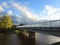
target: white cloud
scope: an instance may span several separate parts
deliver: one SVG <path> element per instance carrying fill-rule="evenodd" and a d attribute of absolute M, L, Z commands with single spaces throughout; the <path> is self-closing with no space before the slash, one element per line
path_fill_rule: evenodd
<path fill-rule="evenodd" d="M 19 15 L 15 15 L 15 19 L 19 21 L 23 18 Z"/>
<path fill-rule="evenodd" d="M 11 10 L 10 9 L 7 13 L 8 15 L 12 15 L 13 14 Z"/>
<path fill-rule="evenodd" d="M 55 8 L 52 6 L 46 5 L 44 9 L 40 14 L 41 15 L 42 15 L 44 16 L 40 18 L 42 19 L 52 20 L 56 20 L 60 19 L 60 8 Z"/>
<path fill-rule="evenodd" d="M 16 3 L 11 4 L 13 5 L 13 7 L 22 12 L 25 19 L 33 21 L 39 21 L 40 19 L 38 16 L 31 12 L 29 10 L 26 6 L 23 6 Z"/>
<path fill-rule="evenodd" d="M 2 6 L 5 6 L 7 9 L 9 7 L 7 3 L 6 2 L 2 2 Z"/>
<path fill-rule="evenodd" d="M 15 16 L 12 15 L 11 17 L 13 24 L 16 24 L 14 25 L 22 23 L 22 17 L 19 15 L 13 15 Z"/>
<path fill-rule="evenodd" d="M 2 11 L 3 13 L 4 10 L 0 5 L 0 13 Z"/>
<path fill-rule="evenodd" d="M 13 24 L 20 24 L 22 21 L 22 17 L 18 14 L 19 15 L 14 15 L 13 12 L 13 10 L 9 10 L 11 5 L 10 6 L 6 3 L 8 2 L 2 2 L 2 4 L 0 6 L 0 10 L 1 14 L 0 12 L 0 17 L 4 15 L 8 15 L 11 17 Z M 6 10 L 4 9 L 5 7 L 8 11 L 5 12 L 7 13 L 3 12 L 2 11 Z M 2 8 L 3 6 L 4 8 Z M 4 14 L 4 13 L 5 13 L 6 14 Z"/>
<path fill-rule="evenodd" d="M 45 11 L 46 10 L 48 14 L 50 14 L 54 13 L 56 9 L 50 6 L 46 5 L 45 7 Z"/>

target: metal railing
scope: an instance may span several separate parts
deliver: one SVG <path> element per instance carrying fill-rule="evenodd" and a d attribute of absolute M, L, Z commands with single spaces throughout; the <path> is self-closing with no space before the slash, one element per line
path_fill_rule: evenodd
<path fill-rule="evenodd" d="M 29 25 L 17 26 L 20 27 L 60 27 L 60 20 L 53 20 L 53 21 L 41 22 L 38 24 L 33 24 Z"/>

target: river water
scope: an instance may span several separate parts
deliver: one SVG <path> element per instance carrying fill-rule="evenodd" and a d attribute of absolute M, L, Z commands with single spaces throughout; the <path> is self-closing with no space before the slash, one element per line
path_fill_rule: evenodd
<path fill-rule="evenodd" d="M 51 44 L 56 42 L 60 42 L 60 37 L 55 36 L 51 35 L 43 34 L 44 33 L 40 34 L 42 33 L 36 33 L 36 39 L 30 38 L 31 39 L 27 38 L 20 38 L 21 36 L 16 35 L 18 34 L 4 34 L 0 33 L 0 45 L 46 45 Z"/>

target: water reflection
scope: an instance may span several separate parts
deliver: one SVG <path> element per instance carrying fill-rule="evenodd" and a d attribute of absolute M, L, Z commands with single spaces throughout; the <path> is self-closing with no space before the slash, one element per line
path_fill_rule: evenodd
<path fill-rule="evenodd" d="M 21 41 L 22 45 L 37 45 L 36 40 L 36 38 L 29 38 L 23 35 L 24 34 L 19 34 L 18 36 Z"/>
<path fill-rule="evenodd" d="M 31 38 L 21 38 L 20 34 L 19 36 L 16 34 L 0 34 L 0 45 L 36 45 L 35 39 Z"/>
<path fill-rule="evenodd" d="M 59 42 L 60 45 L 60 37 L 58 37 L 50 35 L 38 33 L 36 33 L 36 37 L 37 35 L 36 39 L 34 38 L 29 38 L 21 34 L 16 35 L 18 34 L 2 34 L 1 32 L 0 37 L 0 45 L 46 45 L 54 43 L 55 44 L 57 42 Z"/>
<path fill-rule="evenodd" d="M 36 38 L 37 36 L 36 40 L 38 43 L 39 44 L 43 43 L 42 44 L 44 45 L 51 44 L 58 42 L 60 42 L 60 37 L 58 36 L 49 35 L 42 33 L 36 33 Z M 57 34 L 57 33 L 56 32 L 56 34 Z M 41 43 L 39 43 L 39 42 L 40 42 Z"/>
<path fill-rule="evenodd" d="M 9 38 L 10 35 L 9 34 L 5 35 L 6 34 L 0 34 L 0 45 L 8 45 L 9 40 L 10 36 Z"/>
<path fill-rule="evenodd" d="M 21 38 L 22 45 L 36 45 L 35 40 L 36 39 L 30 38 L 31 39 L 27 38 Z"/>

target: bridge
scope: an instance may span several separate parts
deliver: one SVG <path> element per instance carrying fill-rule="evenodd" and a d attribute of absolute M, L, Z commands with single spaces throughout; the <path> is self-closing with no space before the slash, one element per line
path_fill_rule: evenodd
<path fill-rule="evenodd" d="M 52 20 L 54 21 L 49 21 L 41 22 L 38 24 L 33 24 L 27 25 L 17 26 L 16 29 L 21 30 L 23 32 L 24 32 L 25 35 L 27 30 L 29 33 L 29 37 L 31 38 L 35 38 L 35 32 L 46 32 L 46 33 L 59 36 L 58 33 L 59 35 L 60 33 L 59 34 L 60 30 L 60 20 Z M 56 31 L 57 33 L 57 34 L 55 33 Z M 52 33 L 51 34 L 51 32 L 52 32 Z"/>

